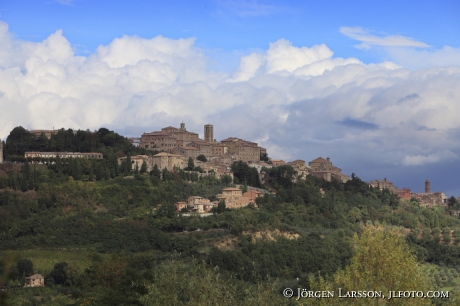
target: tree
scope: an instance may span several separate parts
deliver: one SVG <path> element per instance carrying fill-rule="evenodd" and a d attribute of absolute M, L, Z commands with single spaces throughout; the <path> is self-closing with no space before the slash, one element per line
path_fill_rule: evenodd
<path fill-rule="evenodd" d="M 360 238 L 355 234 L 354 240 L 355 244 L 355 254 L 350 263 L 345 269 L 336 272 L 332 281 L 327 281 L 321 276 L 317 279 L 310 277 L 310 290 L 328 290 L 337 292 L 341 288 L 342 295 L 348 291 L 358 290 L 365 291 L 381 291 L 385 297 L 381 299 L 357 298 L 335 298 L 311 300 L 311 305 L 412 305 L 416 306 L 423 305 L 431 305 L 431 300 L 421 298 L 399 299 L 389 299 L 389 291 L 430 291 L 430 282 L 426 275 L 422 273 L 415 256 L 409 249 L 404 239 L 400 234 L 382 229 L 365 228 Z"/>
<path fill-rule="evenodd" d="M 453 207 L 456 203 L 457 202 L 455 197 L 453 196 L 451 196 L 448 200 L 448 205 L 449 207 Z"/>
<path fill-rule="evenodd" d="M 89 168 L 89 180 L 92 181 L 93 181 L 94 172 L 93 163 L 90 163 Z"/>
<path fill-rule="evenodd" d="M 231 181 L 233 181 L 231 176 L 229 175 L 223 175 L 220 179 L 221 183 L 225 185 L 226 186 L 227 186 L 233 182 Z"/>
<path fill-rule="evenodd" d="M 197 156 L 197 160 L 204 162 L 207 162 L 207 159 L 205 155 L 202 154 Z"/>
<path fill-rule="evenodd" d="M 140 173 L 142 174 L 147 172 L 147 164 L 145 160 L 144 160 L 141 166 Z"/>
<path fill-rule="evenodd" d="M 161 172 L 156 163 L 153 167 L 152 171 L 150 171 L 150 178 L 152 181 L 153 182 L 158 182 L 161 178 Z"/>
<path fill-rule="evenodd" d="M 163 169 L 162 176 L 164 181 L 167 181 L 172 179 L 172 176 L 168 169 L 166 167 Z"/>
<path fill-rule="evenodd" d="M 17 263 L 17 269 L 18 277 L 21 278 L 22 278 L 33 275 L 34 274 L 34 270 L 32 261 L 28 259 L 20 259 Z"/>
<path fill-rule="evenodd" d="M 125 166 L 124 173 L 125 176 L 129 175 L 130 172 L 132 167 L 132 163 L 131 159 L 130 154 L 128 154 L 126 160 Z"/>
<path fill-rule="evenodd" d="M 221 213 L 225 212 L 226 206 L 225 202 L 226 201 L 222 200 L 220 201 L 219 202 L 217 208 L 217 213 Z"/>
<path fill-rule="evenodd" d="M 261 153 L 260 156 L 260 160 L 263 161 L 267 161 L 265 162 L 269 161 L 268 154 L 266 153 Z"/>
<path fill-rule="evenodd" d="M 195 167 L 194 164 L 193 158 L 191 157 L 189 157 L 188 162 L 188 168 L 187 166 L 186 170 L 193 171 Z"/>
<path fill-rule="evenodd" d="M 55 284 L 60 285 L 64 285 L 66 282 L 67 278 L 65 268 L 67 267 L 68 263 L 66 262 L 60 262 L 56 264 L 55 263 L 53 270 L 50 272 L 49 277 L 53 279 Z"/>

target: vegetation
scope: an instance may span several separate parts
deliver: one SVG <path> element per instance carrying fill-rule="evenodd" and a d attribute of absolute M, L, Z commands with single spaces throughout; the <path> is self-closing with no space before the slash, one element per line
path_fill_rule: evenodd
<path fill-rule="evenodd" d="M 460 282 L 460 224 L 456 213 L 458 209 L 452 199 L 448 207 L 423 208 L 415 201 L 401 201 L 388 190 L 374 189 L 355 175 L 345 184 L 338 181 L 327 182 L 311 176 L 296 180 L 296 173 L 290 165 L 264 169 L 266 185 L 262 185 L 256 170 L 242 161 L 232 164 L 236 184 L 269 189 L 268 193 L 256 200 L 258 205 L 230 211 L 222 201 L 207 218 L 175 212 L 174 203 L 196 195 L 215 200 L 218 193 L 232 184 L 231 177 L 200 177 L 192 159 L 188 171 L 153 168 L 149 173 L 145 166 L 131 167 L 130 155 L 140 153 L 124 145 L 125 141 L 100 130 L 95 146 L 104 152 L 104 160 L 68 159 L 57 158 L 38 165 L 34 160 L 16 164 L 0 165 L 0 284 L 9 290 L 0 292 L 0 297 L 12 305 L 209 305 L 284 305 L 334 303 L 376 303 L 381 306 L 389 302 L 376 299 L 306 300 L 285 299 L 281 293 L 284 288 L 334 290 L 338 288 L 384 290 L 442 290 L 451 290 L 452 299 L 416 300 L 417 304 L 455 305 Z M 16 128 L 9 142 L 9 158 L 37 144 L 37 139 Z M 78 148 L 74 143 L 76 134 L 59 131 L 53 149 L 94 150 L 83 137 Z M 45 278 L 45 288 L 18 288 L 31 273 L 41 273 Z M 118 166 L 117 155 L 126 155 L 126 162 Z M 47 144 L 40 149 L 51 150 L 51 144 Z M 411 302 L 405 299 L 391 303 Z"/>

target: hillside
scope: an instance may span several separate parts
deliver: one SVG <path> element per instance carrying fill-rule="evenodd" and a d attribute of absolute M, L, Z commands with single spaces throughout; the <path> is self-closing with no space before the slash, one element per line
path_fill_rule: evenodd
<path fill-rule="evenodd" d="M 401 201 L 389 191 L 371 187 L 355 175 L 346 183 L 335 181 L 329 182 L 310 176 L 294 182 L 281 175 L 272 175 L 268 181 L 277 193 L 268 193 L 256 199 L 257 208 L 253 205 L 238 209 L 222 209 L 206 217 L 176 213 L 174 203 L 196 196 L 212 199 L 228 186 L 227 178 L 204 177 L 192 182 L 181 175 L 181 170 L 158 177 L 157 173 L 135 173 L 107 160 L 70 159 L 44 165 L 25 164 L 5 164 L 0 167 L 0 247 L 2 283 L 8 288 L 19 287 L 32 272 L 44 275 L 46 287 L 40 288 L 23 288 L 5 291 L 12 305 L 41 304 L 45 305 L 88 304 L 159 305 L 170 297 L 171 305 L 202 305 L 205 300 L 216 306 L 225 297 L 229 304 L 295 305 L 295 299 L 286 299 L 280 293 L 283 288 L 312 288 L 319 283 L 329 286 L 337 273 L 348 273 L 358 251 L 357 246 L 369 230 L 388 233 L 389 240 L 399 236 L 418 262 L 427 272 L 425 276 L 432 289 L 450 290 L 454 296 L 460 287 L 460 222 L 447 207 L 421 208 L 417 202 Z M 432 301 L 438 305 L 454 302 L 452 298 Z M 281 166 L 270 173 L 287 173 L 286 166 Z M 395 282 L 394 291 L 399 288 Z"/>

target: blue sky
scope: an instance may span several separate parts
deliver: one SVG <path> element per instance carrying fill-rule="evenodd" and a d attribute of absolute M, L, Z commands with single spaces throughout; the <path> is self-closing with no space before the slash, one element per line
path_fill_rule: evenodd
<path fill-rule="evenodd" d="M 311 160 L 319 156 L 328 157 L 347 174 L 356 173 L 365 180 L 388 178 L 399 187 L 409 187 L 422 192 L 424 179 L 431 179 L 433 189 L 460 196 L 460 120 L 456 117 L 460 110 L 460 3 L 456 1 L 104 1 L 73 0 L 5 1 L 0 2 L 0 124 L 0 138 L 5 139 L 11 129 L 19 125 L 32 129 L 57 127 L 95 129 L 101 126 L 110 127 L 127 136 L 133 136 L 185 121 L 189 129 L 202 133 L 204 123 L 214 123 L 217 139 L 233 136 L 258 141 L 275 158 Z"/>
<path fill-rule="evenodd" d="M 135 1 L 98 1 L 76 0 L 11 1 L 5 0 L 0 6 L 1 19 L 9 25 L 11 33 L 20 39 L 40 42 L 58 29 L 62 29 L 65 36 L 76 50 L 76 55 L 87 55 L 95 51 L 98 46 L 108 44 L 115 38 L 124 35 L 135 35 L 145 38 L 151 38 L 160 35 L 174 39 L 192 37 L 196 37 L 196 46 L 207 50 L 210 55 L 227 56 L 235 55 L 232 63 L 234 67 L 224 67 L 225 69 L 236 68 L 239 55 L 258 49 L 266 49 L 269 43 L 284 37 L 296 46 L 308 46 L 325 43 L 339 57 L 357 57 L 366 63 L 384 60 L 388 56 L 378 50 L 361 50 L 353 47 L 358 43 L 340 32 L 340 27 L 361 27 L 379 36 L 392 35 L 400 35 L 424 42 L 434 48 L 440 48 L 446 45 L 459 47 L 460 37 L 460 3 L 456 1 L 278 1 Z M 219 69 L 225 64 L 217 63 Z"/>

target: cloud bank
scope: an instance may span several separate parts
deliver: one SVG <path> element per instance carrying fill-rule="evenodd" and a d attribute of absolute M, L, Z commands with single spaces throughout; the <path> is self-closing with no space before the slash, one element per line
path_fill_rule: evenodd
<path fill-rule="evenodd" d="M 283 38 L 271 43 L 266 51 L 242 56 L 238 70 L 231 74 L 209 70 L 211 59 L 206 57 L 204 51 L 196 47 L 194 38 L 171 39 L 160 36 L 149 39 L 131 36 L 117 38 L 107 45 L 101 46 L 88 57 L 75 56 L 70 43 L 59 29 L 42 42 L 19 41 L 9 34 L 7 24 L 0 22 L 0 138 L 5 139 L 11 129 L 19 125 L 30 129 L 71 128 L 94 129 L 104 126 L 132 136 L 185 121 L 188 129 L 202 133 L 202 126 L 207 123 L 215 124 L 216 139 L 233 136 L 257 141 L 269 150 L 269 156 L 288 159 L 299 158 L 309 160 L 321 155 L 331 157 L 346 170 L 350 168 L 359 172 L 362 163 L 407 167 L 457 160 L 460 153 L 460 68 L 454 64 L 411 71 L 390 62 L 366 64 L 355 58 L 337 58 L 325 44 L 298 48 Z"/>

